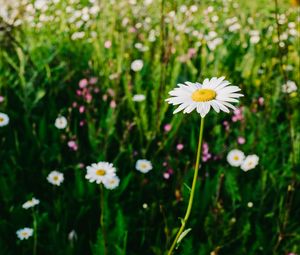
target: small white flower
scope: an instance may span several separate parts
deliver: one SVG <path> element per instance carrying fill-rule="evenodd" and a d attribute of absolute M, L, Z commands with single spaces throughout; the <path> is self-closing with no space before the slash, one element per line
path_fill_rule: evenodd
<path fill-rule="evenodd" d="M 226 82 L 225 77 L 218 78 L 214 77 L 211 79 L 205 79 L 202 84 L 199 83 L 185 82 L 185 84 L 178 84 L 178 87 L 169 92 L 172 97 L 165 100 L 170 104 L 176 105 L 180 105 L 173 113 L 177 113 L 183 110 L 183 113 L 191 113 L 194 109 L 200 114 L 202 118 L 210 111 L 211 107 L 218 113 L 222 111 L 229 113 L 229 108 L 235 110 L 236 108 L 230 103 L 234 102 L 237 103 L 239 97 L 244 96 L 236 92 L 240 91 L 240 88 L 236 86 L 227 86 L 231 83 L 227 81 Z"/>
<path fill-rule="evenodd" d="M 243 162 L 245 158 L 245 154 L 242 151 L 235 149 L 233 150 L 232 150 L 228 153 L 227 158 L 228 163 L 232 166 L 237 167 L 241 166 L 241 165 Z"/>
<path fill-rule="evenodd" d="M 104 184 L 104 187 L 111 190 L 117 188 L 119 186 L 120 180 L 118 176 L 113 176 L 111 177 L 106 179 L 103 184 Z"/>
<path fill-rule="evenodd" d="M 48 182 L 54 185 L 59 186 L 60 186 L 60 185 L 64 180 L 64 175 L 60 172 L 56 171 L 52 171 L 52 173 L 51 171 L 47 177 Z"/>
<path fill-rule="evenodd" d="M 9 124 L 9 118 L 7 114 L 3 113 L 0 112 L 0 127 L 1 127 L 5 126 Z"/>
<path fill-rule="evenodd" d="M 234 24 L 230 26 L 229 26 L 228 30 L 229 28 L 229 31 L 234 32 L 240 29 L 241 27 L 242 26 L 238 23 L 236 23 Z"/>
<path fill-rule="evenodd" d="M 60 116 L 56 118 L 55 123 L 55 127 L 59 129 L 63 129 L 66 128 L 67 124 L 67 120 L 64 116 Z"/>
<path fill-rule="evenodd" d="M 137 94 L 133 96 L 133 101 L 138 102 L 144 101 L 146 97 L 144 96 L 146 95 L 141 94 Z"/>
<path fill-rule="evenodd" d="M 245 171 L 245 172 L 255 168 L 257 165 L 259 161 L 259 157 L 258 156 L 254 154 L 255 155 L 248 155 L 242 164 L 241 167 L 242 170 Z"/>
<path fill-rule="evenodd" d="M 131 64 L 131 69 L 136 72 L 140 71 L 143 67 L 143 61 L 139 59 L 138 60 L 134 60 Z"/>
<path fill-rule="evenodd" d="M 29 200 L 22 205 L 22 206 L 24 209 L 28 209 L 35 206 L 36 204 L 37 206 L 40 202 L 39 200 L 33 197 L 31 200 Z"/>
<path fill-rule="evenodd" d="M 74 230 L 70 231 L 70 233 L 68 235 L 68 240 L 71 242 L 75 241 L 77 238 L 77 234 L 75 230 Z"/>
<path fill-rule="evenodd" d="M 104 183 L 109 180 L 113 177 L 116 176 L 116 169 L 111 163 L 107 162 L 97 162 L 99 163 L 94 163 L 90 166 L 87 166 L 87 173 L 85 177 L 87 179 L 91 182 L 96 182 L 97 184 Z"/>
<path fill-rule="evenodd" d="M 297 91 L 297 86 L 295 82 L 293 81 L 288 80 L 286 84 L 282 85 L 282 92 L 287 93 L 291 93 Z"/>
<path fill-rule="evenodd" d="M 248 202 L 247 205 L 250 209 L 251 208 L 253 207 L 253 202 Z"/>
<path fill-rule="evenodd" d="M 17 237 L 21 240 L 27 239 L 33 235 L 33 229 L 25 227 L 26 228 L 20 229 L 17 231 L 16 230 Z"/>
<path fill-rule="evenodd" d="M 143 173 L 147 173 L 151 170 L 153 169 L 152 164 L 151 162 L 145 159 L 139 159 L 141 160 L 137 160 L 135 167 L 137 168 L 135 169 Z"/>

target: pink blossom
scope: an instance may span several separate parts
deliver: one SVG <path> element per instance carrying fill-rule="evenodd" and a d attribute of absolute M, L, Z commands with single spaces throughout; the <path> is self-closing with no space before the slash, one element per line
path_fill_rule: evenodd
<path fill-rule="evenodd" d="M 197 52 L 195 48 L 189 48 L 188 51 L 188 56 L 189 58 L 193 58 L 196 54 Z"/>
<path fill-rule="evenodd" d="M 168 166 L 166 165 L 168 164 L 165 160 L 162 165 L 164 166 Z"/>
<path fill-rule="evenodd" d="M 108 95 L 106 94 L 105 93 L 102 97 L 103 101 L 107 101 Z"/>
<path fill-rule="evenodd" d="M 264 104 L 264 98 L 263 97 L 259 97 L 258 100 L 258 104 L 261 106 L 265 105 Z"/>
<path fill-rule="evenodd" d="M 170 175 L 174 174 L 174 173 L 173 169 L 169 168 L 167 171 Z"/>
<path fill-rule="evenodd" d="M 87 79 L 83 79 L 79 81 L 79 87 L 81 88 L 85 88 L 88 84 L 88 80 Z"/>
<path fill-rule="evenodd" d="M 108 49 L 109 48 L 112 46 L 112 42 L 109 40 L 107 40 L 106 42 L 105 40 L 104 47 Z"/>
<path fill-rule="evenodd" d="M 80 106 L 79 108 L 79 112 L 82 113 L 85 111 L 85 107 L 84 106 Z"/>
<path fill-rule="evenodd" d="M 76 94 L 79 96 L 83 95 L 82 94 L 82 91 L 80 90 L 76 90 Z"/>
<path fill-rule="evenodd" d="M 90 103 L 92 100 L 92 95 L 89 93 L 85 95 L 85 98 L 88 103 Z"/>
<path fill-rule="evenodd" d="M 164 125 L 164 130 L 165 132 L 169 132 L 170 131 L 172 127 L 171 124 L 168 124 Z"/>
<path fill-rule="evenodd" d="M 89 83 L 92 85 L 96 84 L 98 80 L 98 78 L 96 77 L 92 77 L 89 79 Z"/>
<path fill-rule="evenodd" d="M 240 144 L 244 144 L 245 142 L 245 138 L 243 137 L 238 137 L 237 141 L 239 145 Z"/>
<path fill-rule="evenodd" d="M 116 109 L 116 104 L 115 100 L 112 100 L 110 103 L 110 108 L 114 109 L 115 107 Z"/>
<path fill-rule="evenodd" d="M 76 142 L 74 140 L 70 140 L 68 143 L 68 147 L 74 151 L 77 151 L 78 150 L 78 146 Z"/>
<path fill-rule="evenodd" d="M 85 125 L 85 121 L 83 120 L 81 120 L 79 124 L 80 126 L 81 127 Z"/>
<path fill-rule="evenodd" d="M 163 174 L 163 178 L 167 180 L 168 179 L 170 178 L 170 174 L 168 172 L 164 172 Z"/>
<path fill-rule="evenodd" d="M 177 148 L 178 151 L 181 151 L 184 147 L 184 145 L 182 144 L 177 144 L 176 148 Z"/>
<path fill-rule="evenodd" d="M 2 103 L 3 102 L 5 98 L 2 96 L 0 96 L 0 103 Z"/>
<path fill-rule="evenodd" d="M 77 106 L 77 102 L 73 102 L 72 105 L 73 108 L 76 108 Z"/>

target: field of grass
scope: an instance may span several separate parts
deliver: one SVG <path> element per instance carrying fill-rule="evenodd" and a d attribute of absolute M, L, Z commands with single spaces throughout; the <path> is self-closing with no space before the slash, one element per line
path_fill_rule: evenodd
<path fill-rule="evenodd" d="M 173 254 L 192 255 L 256 255 L 263 254 L 300 255 L 300 106 L 299 91 L 300 79 L 299 6 L 283 0 L 266 1 L 224 0 L 205 1 L 161 0 L 0 0 L 0 255 L 24 254 L 43 255 L 162 255 L 167 253 L 179 228 L 187 207 L 191 190 L 195 191 L 194 203 L 185 229 L 191 229 L 178 245 Z M 241 89 L 242 95 L 235 111 L 217 113 L 212 109 L 205 117 L 201 160 L 195 190 L 192 186 L 197 150 L 200 114 L 193 110 L 190 114 L 172 113 L 177 108 L 165 101 L 176 85 L 187 81 L 203 83 L 204 79 L 221 76 Z M 115 181 L 114 186 L 92 183 L 87 179 L 87 167 L 101 161 L 112 163 L 121 182 Z M 236 149 L 247 155 L 256 155 L 259 160 L 252 168 L 246 170 L 230 161 L 227 154 Z M 146 159 L 150 169 L 142 171 L 137 163 L 141 159 Z M 31 230 L 23 235 L 16 231 L 26 227 Z"/>

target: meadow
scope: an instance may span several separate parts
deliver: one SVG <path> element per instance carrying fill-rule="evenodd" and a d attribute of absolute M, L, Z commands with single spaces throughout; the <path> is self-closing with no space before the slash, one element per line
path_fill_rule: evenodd
<path fill-rule="evenodd" d="M 26 0 L 12 1 L 0 0 L 0 236 L 0 255 L 24 254 L 43 255 L 162 255 L 168 253 L 189 203 L 189 196 L 194 192 L 194 202 L 185 232 L 173 253 L 185 255 L 254 255 L 265 254 L 300 255 L 300 111 L 299 87 L 300 81 L 300 51 L 299 6 L 296 1 L 191 0 Z M 234 104 L 235 110 L 215 112 L 213 105 L 205 117 L 199 167 L 196 163 L 200 115 L 196 110 L 186 114 L 181 112 L 173 114 L 177 107 L 165 102 L 177 85 L 186 82 L 205 84 L 206 79 L 223 77 L 231 84 L 240 88 L 241 97 Z M 200 169 L 193 188 L 194 168 Z M 111 174 L 109 180 L 104 178 L 105 171 Z"/>

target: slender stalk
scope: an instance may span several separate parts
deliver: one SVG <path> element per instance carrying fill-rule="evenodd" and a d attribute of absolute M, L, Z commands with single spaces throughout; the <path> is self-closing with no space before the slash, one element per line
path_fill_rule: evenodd
<path fill-rule="evenodd" d="M 104 193 L 103 186 L 104 185 L 100 184 L 100 227 L 102 232 L 104 247 L 104 254 L 107 255 L 107 251 L 106 244 L 107 244 L 106 235 L 104 224 Z M 103 253 L 99 254 L 102 255 L 102 254 Z"/>
<path fill-rule="evenodd" d="M 32 212 L 33 218 L 33 227 L 34 231 L 33 234 L 34 232 L 33 248 L 33 255 L 36 255 L 37 253 L 37 240 L 38 236 L 37 231 L 37 222 L 36 213 L 34 209 L 33 210 L 33 214 Z"/>
<path fill-rule="evenodd" d="M 185 216 L 184 217 L 181 221 L 181 226 L 175 238 L 171 247 L 168 252 L 168 255 L 172 255 L 174 248 L 175 248 L 179 238 L 184 230 L 187 222 L 189 218 L 191 211 L 192 208 L 195 191 L 198 174 L 199 168 L 200 159 L 202 144 L 203 131 L 204 123 L 204 118 L 201 118 L 199 135 L 198 142 L 198 146 L 194 174 L 192 186 L 190 194 L 189 201 Z"/>

